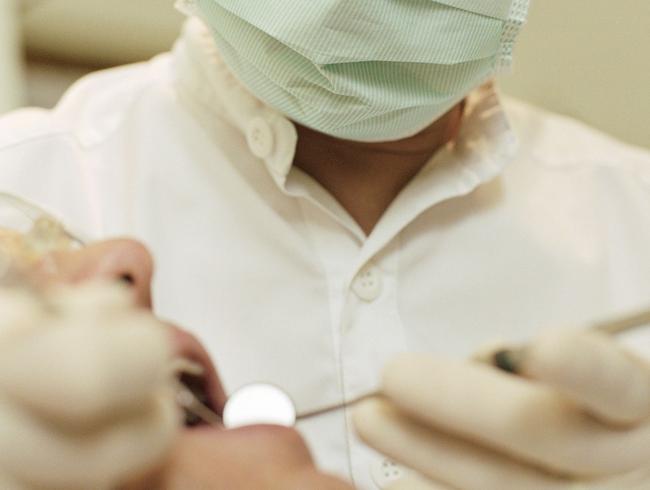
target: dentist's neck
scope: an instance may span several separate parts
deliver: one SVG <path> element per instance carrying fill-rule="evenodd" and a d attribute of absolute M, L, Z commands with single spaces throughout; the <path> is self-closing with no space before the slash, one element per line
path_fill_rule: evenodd
<path fill-rule="evenodd" d="M 364 143 L 338 139 L 298 125 L 298 142 L 294 164 L 311 176 L 333 195 L 355 220 L 368 236 L 385 211 L 405 186 L 426 164 L 434 154 L 457 136 L 463 116 L 464 103 L 460 103 L 424 130 L 412 137 L 396 141 L 377 143 Z"/>

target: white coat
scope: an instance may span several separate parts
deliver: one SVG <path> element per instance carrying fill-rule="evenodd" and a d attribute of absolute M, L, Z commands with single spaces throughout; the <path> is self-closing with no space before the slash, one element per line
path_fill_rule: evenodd
<path fill-rule="evenodd" d="M 76 84 L 53 111 L 23 110 L 0 120 L 0 189 L 21 195 L 60 217 L 72 231 L 94 239 L 130 235 L 149 245 L 157 263 L 154 291 L 156 312 L 197 333 L 211 352 L 229 391 L 254 380 L 279 384 L 295 399 L 300 415 L 316 413 L 299 424 L 320 466 L 352 480 L 360 489 L 376 489 L 398 475 L 384 469 L 383 458 L 357 440 L 343 404 L 376 390 L 383 364 L 401 351 L 422 351 L 445 356 L 466 356 L 492 340 L 520 341 L 545 328 L 577 325 L 650 304 L 650 155 L 645 151 L 627 146 L 576 122 L 511 101 L 503 102 L 489 85 L 472 93 L 460 139 L 437 154 L 398 197 L 368 238 L 324 188 L 292 165 L 297 136 L 293 123 L 249 94 L 224 67 L 204 26 L 192 20 L 174 50 L 147 63 L 96 73 Z"/>

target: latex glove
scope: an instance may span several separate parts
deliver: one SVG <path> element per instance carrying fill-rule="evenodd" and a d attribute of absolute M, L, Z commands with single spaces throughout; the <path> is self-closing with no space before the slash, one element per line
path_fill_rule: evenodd
<path fill-rule="evenodd" d="M 179 424 L 169 368 L 172 347 L 167 330 L 147 313 L 134 310 L 125 292 L 112 287 L 94 285 L 67 290 L 43 297 L 17 290 L 0 290 L 0 486 L 3 490 L 28 489 L 102 490 L 114 487 L 156 465 L 171 446 Z"/>
<path fill-rule="evenodd" d="M 522 367 L 524 376 L 515 376 L 476 362 L 457 362 L 420 355 L 404 355 L 388 366 L 383 379 L 384 398 L 371 399 L 357 407 L 353 418 L 359 434 L 371 446 L 426 476 L 400 481 L 391 490 L 457 489 L 462 490 L 642 490 L 650 487 L 650 368 L 617 345 L 613 339 L 591 332 L 549 333 L 527 349 Z"/>

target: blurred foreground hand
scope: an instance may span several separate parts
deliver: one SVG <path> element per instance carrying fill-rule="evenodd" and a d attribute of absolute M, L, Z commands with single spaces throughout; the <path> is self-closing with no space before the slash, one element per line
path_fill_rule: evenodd
<path fill-rule="evenodd" d="M 153 273 L 153 260 L 144 246 L 131 240 L 121 239 L 90 244 L 78 249 L 58 250 L 43 261 L 19 263 L 18 285 L 27 286 L 0 289 L 0 490 L 339 490 L 353 490 L 346 483 L 318 471 L 301 436 L 295 429 L 270 426 L 253 426 L 229 431 L 218 425 L 183 428 L 175 402 L 175 377 L 189 374 L 199 384 L 209 406 L 220 413 L 226 398 L 208 353 L 190 333 L 156 321 L 149 310 L 151 303 L 150 280 Z M 129 284 L 128 290 L 95 284 L 99 281 Z M 20 235 L 7 235 L 10 244 L 20 244 Z M 20 258 L 20 247 L 7 255 Z M 0 228 L 0 256 L 2 260 L 2 237 Z"/>
<path fill-rule="evenodd" d="M 365 401 L 356 408 L 354 422 L 361 437 L 371 446 L 420 473 L 396 483 L 390 490 L 648 490 L 650 482 L 650 367 L 621 348 L 609 337 L 591 332 L 548 333 L 527 349 L 522 364 L 522 376 L 515 376 L 476 362 L 458 362 L 417 355 L 403 355 L 386 368 L 383 383 L 383 397 Z"/>
<path fill-rule="evenodd" d="M 1 490 L 34 489 L 97 490 L 110 489 L 149 470 L 160 462 L 172 445 L 179 427 L 179 414 L 175 404 L 173 380 L 169 369 L 172 353 L 168 330 L 145 311 L 132 308 L 131 294 L 116 286 L 89 284 L 72 289 L 62 288 L 46 293 L 36 293 L 17 288 L 0 289 L 0 486 Z"/>

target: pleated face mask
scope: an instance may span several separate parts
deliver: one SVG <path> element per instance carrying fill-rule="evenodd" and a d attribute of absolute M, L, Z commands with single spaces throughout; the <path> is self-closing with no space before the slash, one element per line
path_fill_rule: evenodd
<path fill-rule="evenodd" d="M 184 9 L 202 18 L 211 30 L 222 57 L 240 81 L 256 96 L 294 121 L 320 132 L 343 139 L 371 142 L 403 139 L 421 131 L 463 99 L 471 91 L 511 64 L 513 45 L 527 14 L 529 0 L 184 0 Z"/>

